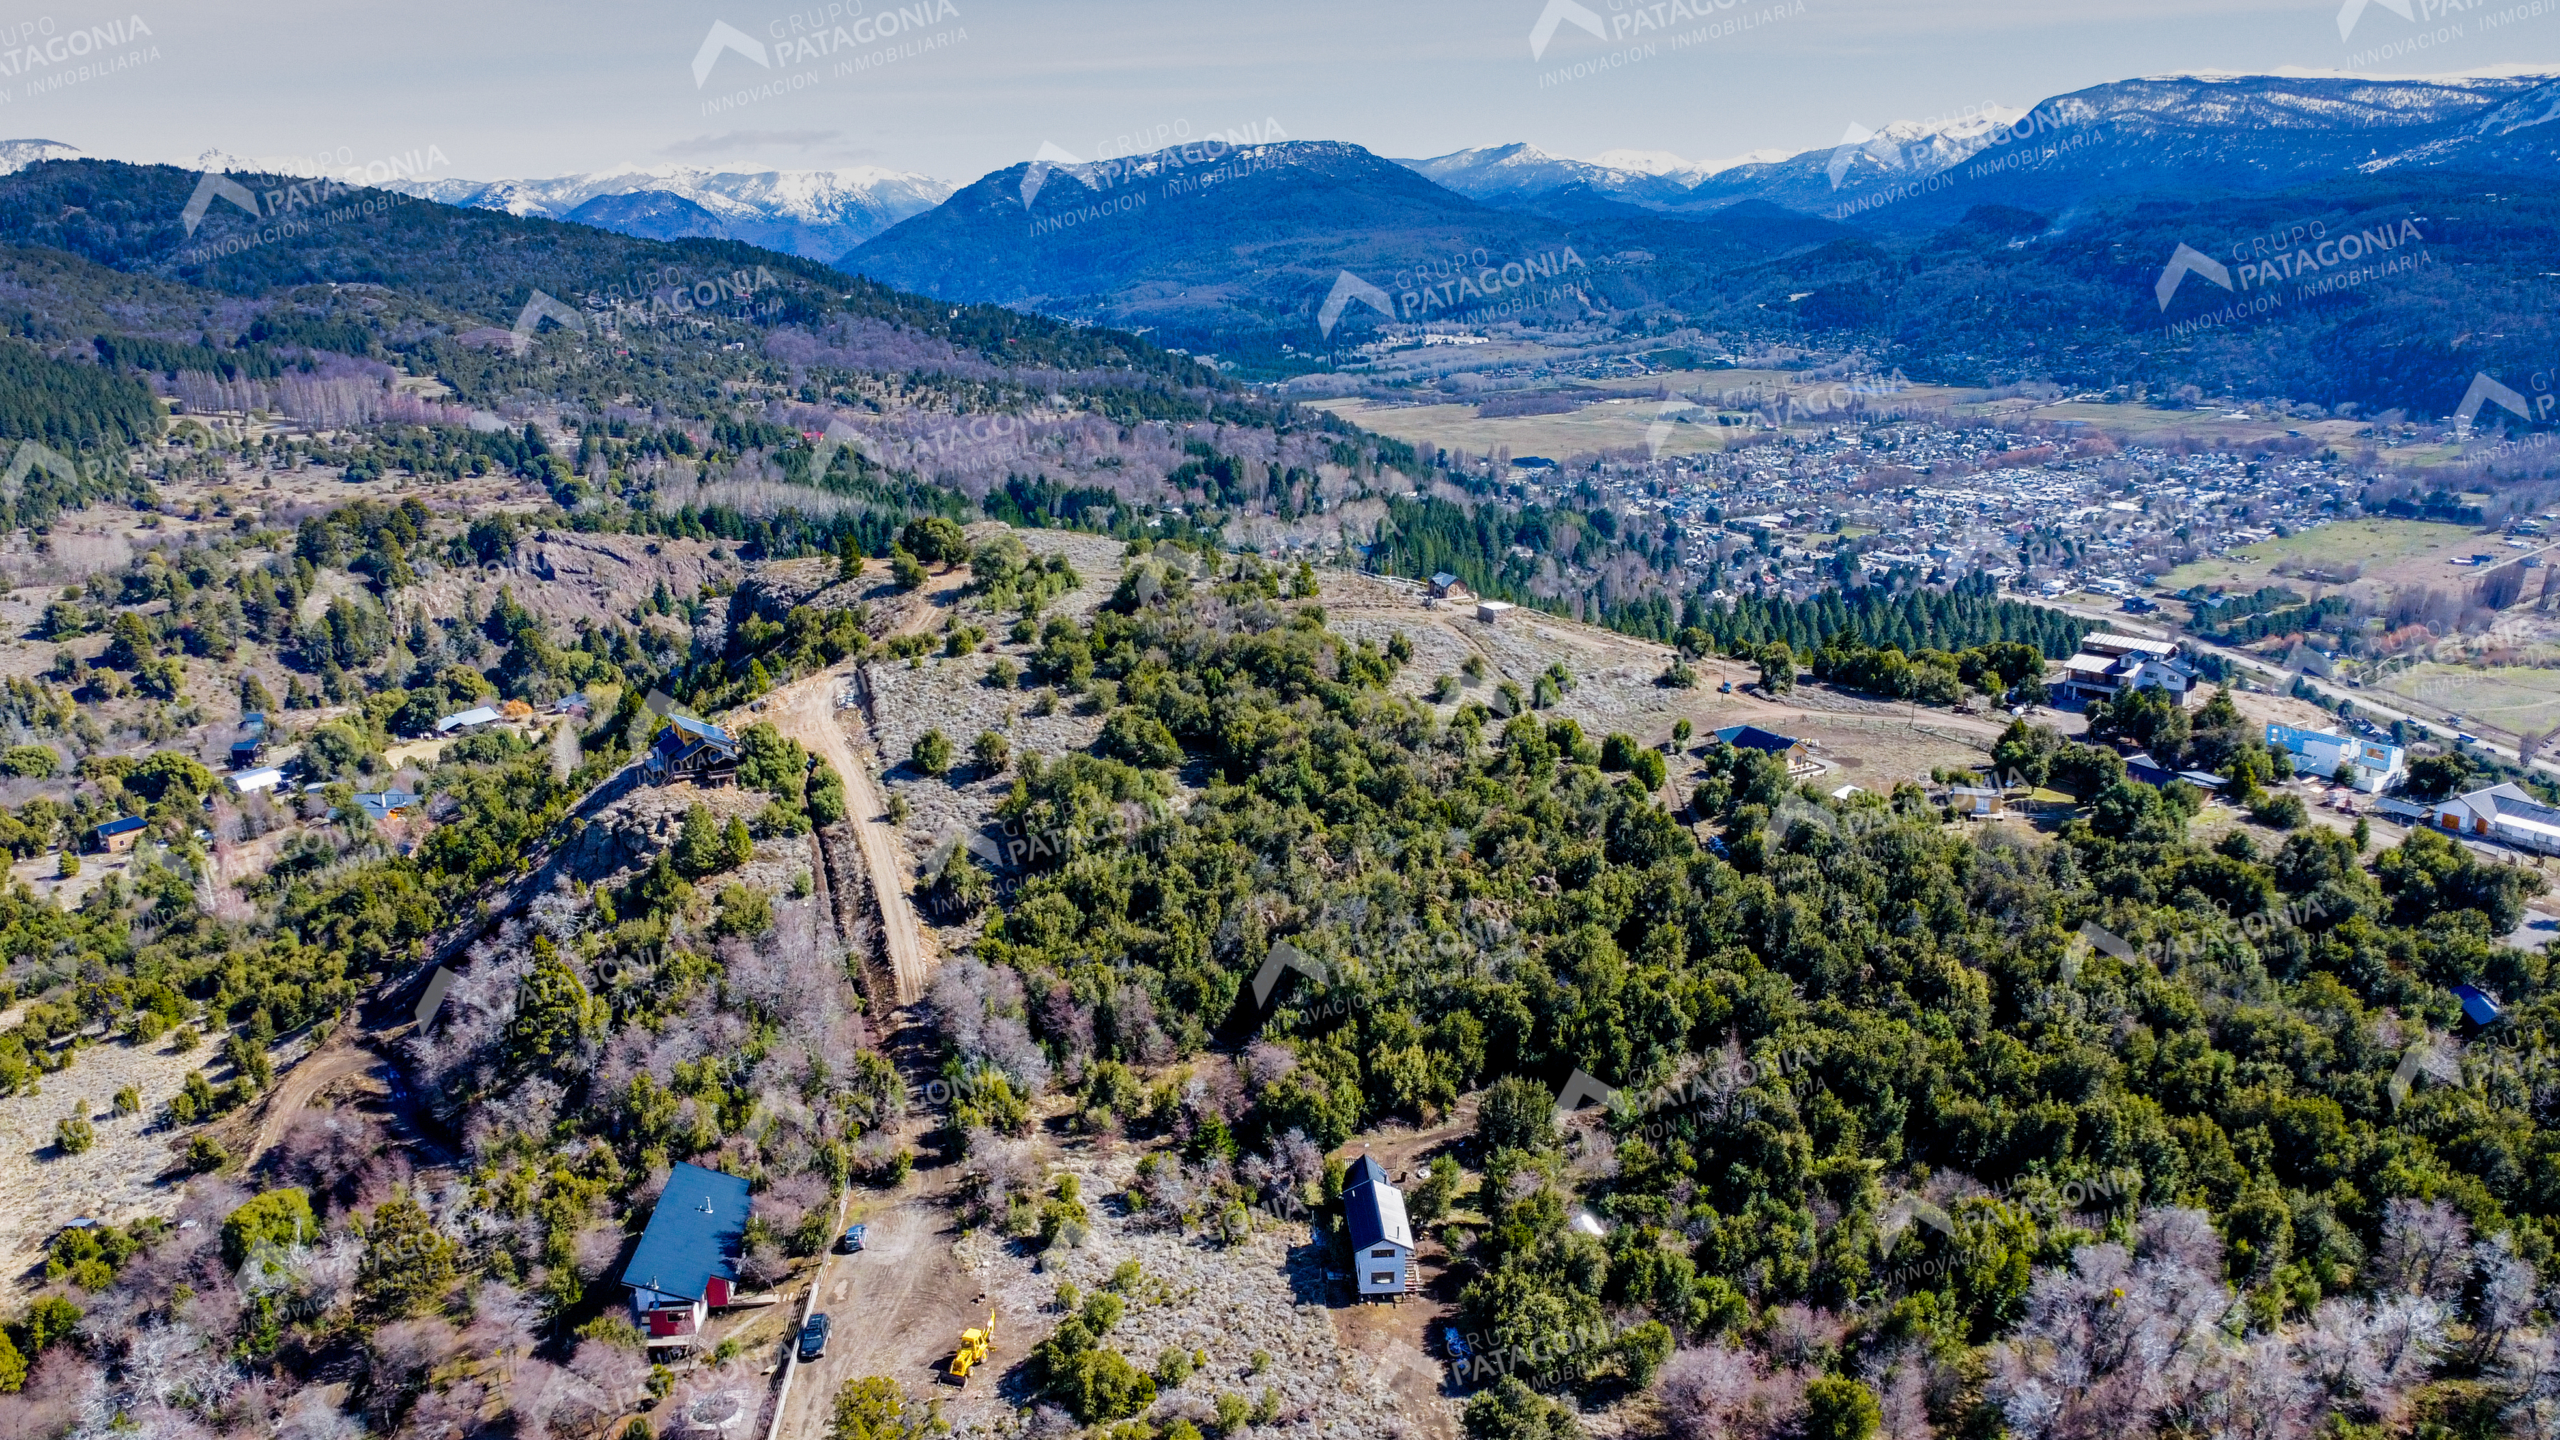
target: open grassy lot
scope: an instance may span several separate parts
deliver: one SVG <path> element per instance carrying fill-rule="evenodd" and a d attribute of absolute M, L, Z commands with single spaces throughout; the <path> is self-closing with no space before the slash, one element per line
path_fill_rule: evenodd
<path fill-rule="evenodd" d="M 2202 584 L 2246 590 L 2277 581 L 2276 569 L 2287 561 L 2331 575 L 2359 571 L 2365 581 L 2452 584 L 2468 579 L 2468 572 L 2448 567 L 2447 560 L 2497 546 L 2473 527 L 2431 522 L 2370 518 L 2335 522 L 2242 548 L 2177 568 L 2161 580 L 2165 588 L 2176 589 Z"/>
<path fill-rule="evenodd" d="M 2392 675 L 2383 685 L 2389 691 L 2512 731 L 2543 730 L 2560 724 L 2560 670 L 2515 666 L 2475 667 L 2425 663 Z"/>

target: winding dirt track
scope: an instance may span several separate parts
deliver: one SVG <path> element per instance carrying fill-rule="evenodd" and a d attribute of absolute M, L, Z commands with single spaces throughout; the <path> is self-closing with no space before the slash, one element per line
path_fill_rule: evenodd
<path fill-rule="evenodd" d="M 827 760 L 844 779 L 853 827 L 879 911 L 900 1007 L 922 998 L 934 954 L 918 923 L 907 892 L 905 869 L 896 835 L 884 818 L 886 807 L 867 764 L 857 752 L 837 717 L 836 698 L 853 678 L 849 666 L 827 670 L 775 690 L 766 699 L 766 713 L 778 729 Z"/>

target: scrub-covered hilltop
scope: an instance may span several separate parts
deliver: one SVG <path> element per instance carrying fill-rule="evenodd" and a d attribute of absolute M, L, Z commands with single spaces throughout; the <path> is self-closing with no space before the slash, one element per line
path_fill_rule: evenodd
<path fill-rule="evenodd" d="M 2109 782 L 2093 752 L 2021 736 L 2003 748 L 2103 784 L 2055 834 L 1951 827 L 1914 786 L 1834 803 L 1757 751 L 1708 750 L 1690 814 L 1677 818 L 1639 781 L 1640 746 L 1459 691 L 1438 704 L 1390 692 L 1402 647 L 1348 641 L 1282 581 L 1141 559 L 1090 627 L 1050 621 L 1033 667 L 1037 683 L 1092 695 L 1108 717 L 1093 753 L 1019 763 L 1005 819 L 1044 838 L 976 948 L 986 972 L 942 1001 L 972 1147 L 1000 1157 L 1048 1092 L 1068 1093 L 1082 1128 L 1160 1142 L 1131 1199 L 1215 1230 L 1224 1204 L 1319 1204 L 1303 1153 L 1474 1108 L 1471 1130 L 1409 1195 L 1422 1234 L 1447 1248 L 1462 1330 L 1514 1363 L 1465 1412 L 1473 1435 L 1566 1434 L 1577 1408 L 1687 1436 L 1786 1433 L 2091 1434 L 2240 1426 L 2268 1435 L 2545 1404 L 2535 1308 L 2555 1211 L 2535 1068 L 2548 1018 L 2546 957 L 2499 944 L 2542 881 L 2423 831 L 2378 853 L 2333 830 L 2191 843 L 2194 792 Z M 1128 1411 L 1133 1389 L 1104 1400 L 1056 1355 L 1044 1395 L 1088 1421 Z M 999 1157 L 987 1180 L 1038 1228 L 1040 1184 Z M 1557 1095 L 1578 1072 L 1618 1097 L 1557 1124 Z M 2506 1002 L 2495 1029 L 2468 1024 L 2451 986 L 2472 983 Z"/>

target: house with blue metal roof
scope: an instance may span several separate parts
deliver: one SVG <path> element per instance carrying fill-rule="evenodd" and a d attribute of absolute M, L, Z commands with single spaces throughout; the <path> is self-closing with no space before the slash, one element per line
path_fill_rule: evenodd
<path fill-rule="evenodd" d="M 1351 1168 L 1343 1196 L 1347 1237 L 1353 1254 L 1355 1286 L 1362 1297 L 1402 1296 L 1412 1289 L 1415 1247 L 1401 1192 L 1390 1182 L 1386 1170 L 1365 1153 Z"/>
<path fill-rule="evenodd" d="M 652 1346 L 690 1347 L 712 1311 L 733 1303 L 744 1246 L 743 1234 L 750 1212 L 749 1181 L 686 1163 L 674 1165 L 643 1235 L 623 1273 L 635 1323 L 644 1330 Z"/>
<path fill-rule="evenodd" d="M 1714 732 L 1714 738 L 1737 749 L 1753 749 L 1777 757 L 1786 763 L 1791 779 L 1821 772 L 1822 765 L 1811 756 L 1809 747 L 1804 741 L 1770 732 L 1753 725 L 1742 724 L 1720 728 Z"/>
<path fill-rule="evenodd" d="M 101 824 L 91 832 L 94 848 L 105 853 L 121 853 L 132 850 L 146 828 L 147 822 L 140 817 L 124 816 Z"/>
<path fill-rule="evenodd" d="M 708 787 L 722 787 L 734 782 L 742 754 L 736 740 L 722 728 L 699 719 L 670 714 L 643 761 L 644 776 L 651 784 L 663 786 L 683 779 Z"/>
<path fill-rule="evenodd" d="M 356 793 L 353 798 L 358 807 L 377 825 L 386 823 L 398 815 L 419 805 L 420 797 L 414 793 L 402 791 Z"/>

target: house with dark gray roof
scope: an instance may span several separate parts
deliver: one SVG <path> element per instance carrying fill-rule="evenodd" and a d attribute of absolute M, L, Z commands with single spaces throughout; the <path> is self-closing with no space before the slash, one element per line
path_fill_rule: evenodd
<path fill-rule="evenodd" d="M 1748 723 L 1720 728 L 1713 733 L 1716 739 L 1737 749 L 1754 749 L 1775 757 L 1786 763 L 1791 780 L 1822 772 L 1822 765 L 1812 757 L 1809 746 L 1802 740 L 1777 734 Z"/>
<path fill-rule="evenodd" d="M 1356 1288 L 1361 1297 L 1404 1296 L 1413 1288 L 1415 1247 L 1401 1192 L 1389 1180 L 1387 1171 L 1365 1153 L 1351 1168 L 1343 1196 L 1347 1237 L 1352 1251 Z"/>
<path fill-rule="evenodd" d="M 652 784 L 663 786 L 684 779 L 706 787 L 719 787 L 734 783 L 742 753 L 736 740 L 721 727 L 687 716 L 669 715 L 643 762 L 644 777 Z"/>
<path fill-rule="evenodd" d="M 629 1291 L 633 1318 L 653 1348 L 691 1348 L 712 1310 L 728 1306 L 735 1301 L 744 1231 L 750 1212 L 749 1181 L 686 1163 L 675 1164 L 621 1280 Z"/>

